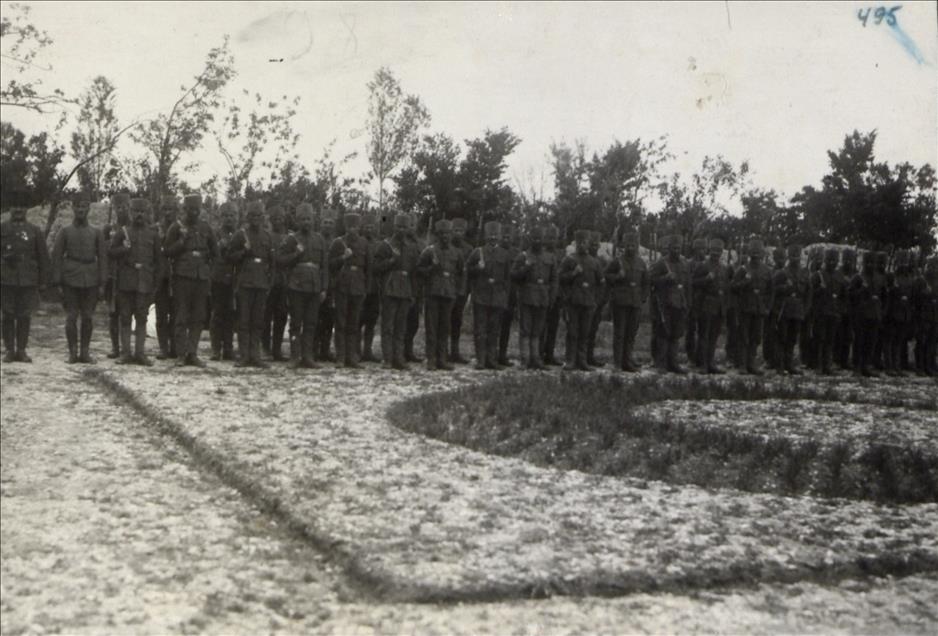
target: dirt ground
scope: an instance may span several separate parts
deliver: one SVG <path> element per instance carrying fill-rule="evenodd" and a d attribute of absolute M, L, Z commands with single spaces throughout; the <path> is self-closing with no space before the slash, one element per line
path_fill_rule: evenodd
<path fill-rule="evenodd" d="M 784 582 L 752 580 L 714 587 L 642 590 L 619 596 L 556 596 L 528 601 L 516 594 L 472 602 L 400 602 L 387 584 L 432 581 L 441 589 L 457 589 L 479 575 L 478 563 L 496 575 L 511 571 L 531 578 L 539 567 L 585 573 L 641 566 L 652 579 L 674 558 L 662 552 L 645 559 L 625 545 L 634 525 L 597 518 L 614 508 L 620 521 L 655 506 L 682 506 L 687 517 L 716 515 L 714 502 L 731 501 L 733 492 L 680 491 L 667 485 L 639 485 L 645 503 L 622 497 L 635 484 L 535 467 L 513 459 L 496 458 L 403 433 L 384 421 L 382 408 L 418 391 L 443 390 L 492 379 L 489 373 L 430 374 L 419 369 L 399 378 L 371 366 L 360 372 L 325 369 L 298 377 L 279 366 L 269 372 L 239 371 L 215 364 L 212 371 L 174 370 L 164 362 L 151 369 L 121 369 L 104 359 L 103 329 L 96 330 L 97 373 L 64 364 L 61 314 L 53 308 L 35 319 L 31 364 L 0 365 L 0 630 L 4 634 L 65 633 L 496 633 L 501 634 L 715 632 L 834 633 L 881 632 L 934 633 L 938 628 L 938 573 L 926 567 L 909 576 L 802 576 Z M 938 506 L 877 507 L 872 504 L 807 503 L 819 513 L 805 528 L 823 528 L 820 517 L 858 514 L 897 519 L 903 529 L 865 545 L 851 543 L 851 533 L 784 540 L 798 560 L 840 551 L 916 547 L 933 557 Z M 770 515 L 798 519 L 800 502 L 751 495 L 739 500 L 763 518 L 727 519 L 720 527 L 739 536 L 764 535 L 749 548 L 772 542 Z M 568 522 L 579 516 L 578 524 L 557 528 L 548 518 L 553 507 L 565 507 Z M 605 537 L 616 544 L 607 551 L 582 549 Z M 472 507 L 477 514 L 454 520 L 443 517 Z M 734 545 L 726 543 L 718 553 L 735 559 Z M 658 551 L 653 536 L 642 550 Z M 693 537 L 677 532 L 678 540 L 694 544 Z M 504 532 L 526 533 L 520 543 Z"/>

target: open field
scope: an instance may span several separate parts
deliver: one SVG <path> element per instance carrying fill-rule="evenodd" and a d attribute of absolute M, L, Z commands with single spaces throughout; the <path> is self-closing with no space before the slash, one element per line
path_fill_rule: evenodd
<path fill-rule="evenodd" d="M 765 487 L 703 484 L 671 475 L 618 475 L 583 464 L 582 452 L 547 455 L 570 440 L 564 425 L 542 443 L 520 445 L 517 432 L 500 440 L 516 444 L 511 453 L 484 443 L 503 435 L 508 423 L 527 430 L 543 420 L 526 397 L 562 384 L 584 398 L 571 412 L 595 416 L 637 388 L 645 397 L 636 421 L 692 441 L 695 429 L 728 439 L 779 437 L 793 448 L 810 441 L 816 450 L 857 440 L 912 449 L 927 463 L 935 458 L 934 381 L 916 379 L 871 381 L 802 379 L 738 385 L 735 377 L 717 384 L 706 379 L 665 380 L 648 372 L 627 380 L 606 372 L 559 381 L 559 373 L 475 372 L 463 367 L 452 373 L 391 373 L 371 364 L 359 372 L 330 368 L 294 373 L 279 364 L 269 371 L 239 370 L 222 363 L 203 371 L 160 363 L 151 369 L 117 367 L 106 361 L 85 369 L 62 364 L 61 317 L 55 309 L 36 319 L 32 364 L 0 366 L 2 385 L 2 612 L 0 629 L 5 633 L 99 632 L 531 633 L 704 631 L 933 633 L 938 625 L 938 505 L 925 488 L 914 504 L 889 503 L 879 490 L 848 498 L 820 497 L 807 486 L 793 496 Z M 609 425 L 586 416 L 585 439 L 600 446 Z M 464 419 L 428 416 L 460 408 Z M 857 404 L 870 405 L 871 420 L 859 416 Z"/>

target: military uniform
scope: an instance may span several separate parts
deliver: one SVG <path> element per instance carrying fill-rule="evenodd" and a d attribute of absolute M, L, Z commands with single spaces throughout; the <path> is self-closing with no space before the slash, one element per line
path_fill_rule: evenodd
<path fill-rule="evenodd" d="M 697 330 L 697 348 L 694 356 L 697 363 L 706 373 L 717 374 L 724 372 L 715 364 L 715 348 L 725 319 L 727 299 L 729 292 L 729 276 L 727 267 L 720 262 L 724 243 L 718 239 L 712 239 L 709 246 L 711 251 L 710 258 L 699 262 L 695 265 L 692 274 L 692 285 L 697 304 L 696 310 Z"/>
<path fill-rule="evenodd" d="M 685 337 L 685 351 L 690 362 L 696 366 L 703 366 L 706 372 L 706 361 L 698 358 L 701 323 L 700 314 L 701 294 L 699 288 L 691 284 L 687 320 L 687 329 Z M 699 265 L 705 262 L 705 253 L 707 246 L 707 240 L 702 238 L 693 239 L 691 259 L 688 264 L 689 271 L 693 274 Z"/>
<path fill-rule="evenodd" d="M 558 268 L 552 253 L 543 247 L 544 231 L 536 227 L 531 232 L 531 250 L 518 254 L 514 259 L 511 270 L 512 279 L 518 286 L 518 298 L 520 310 L 519 327 L 519 344 L 520 360 L 528 368 L 538 369 L 543 368 L 540 343 L 545 326 L 548 308 L 559 284 Z"/>
<path fill-rule="evenodd" d="M 470 280 L 473 303 L 473 320 L 476 363 L 476 368 L 498 369 L 498 351 L 502 314 L 508 307 L 511 262 L 507 251 L 496 242 L 500 239 L 501 226 L 496 222 L 486 222 L 484 229 L 486 244 L 473 250 L 467 260 L 466 267 Z"/>
<path fill-rule="evenodd" d="M 502 315 L 500 325 L 498 355 L 498 364 L 502 366 L 512 366 L 508 356 L 508 347 L 510 339 L 511 327 L 515 319 L 518 306 L 518 292 L 517 285 L 509 281 L 508 303 Z M 513 263 L 520 252 L 518 227 L 513 226 L 503 226 L 502 246 L 508 254 L 509 263 Z"/>
<path fill-rule="evenodd" d="M 105 286 L 105 300 L 108 304 L 108 326 L 111 343 L 111 351 L 107 357 L 114 359 L 119 358 L 122 339 L 121 334 L 121 323 L 120 294 L 117 288 L 116 280 L 117 272 L 117 263 L 113 261 L 109 253 L 108 258 L 108 280 Z M 116 193 L 111 198 L 110 205 L 116 221 L 113 227 L 110 223 L 104 227 L 103 232 L 106 243 L 110 245 L 116 229 L 128 226 L 131 222 L 129 209 L 131 201 L 130 196 L 125 193 Z"/>
<path fill-rule="evenodd" d="M 406 368 L 405 347 L 405 336 L 407 328 L 407 319 L 414 296 L 414 289 L 417 263 L 420 255 L 416 245 L 405 236 L 410 223 L 407 215 L 399 214 L 394 217 L 394 235 L 382 241 L 375 253 L 375 261 L 374 268 L 376 276 L 381 282 L 381 339 L 382 355 L 385 366 L 401 369 Z"/>
<path fill-rule="evenodd" d="M 375 331 L 380 315 L 381 281 L 372 268 L 369 274 L 367 290 L 363 303 L 361 315 L 362 347 L 362 361 L 369 362 L 377 362 L 378 360 L 373 351 L 373 346 Z M 362 230 L 362 236 L 368 241 L 370 262 L 374 263 L 376 253 L 381 241 L 377 233 L 377 218 L 372 215 L 367 215 L 364 220 Z"/>
<path fill-rule="evenodd" d="M 464 364 L 468 362 L 460 353 L 460 341 L 464 314 L 468 298 L 468 280 L 464 271 L 457 283 L 457 295 L 453 304 L 450 332 L 449 362 Z M 465 233 L 467 229 L 467 223 L 465 219 L 457 218 L 452 220 L 454 235 L 452 245 L 459 251 L 461 260 L 464 264 L 472 250 L 472 246 L 465 240 Z"/>
<path fill-rule="evenodd" d="M 562 288 L 558 285 L 557 289 L 552 293 L 546 316 L 546 322 L 541 344 L 541 356 L 546 366 L 555 366 L 559 364 L 555 358 L 555 349 L 563 303 L 563 297 Z M 559 271 L 559 266 L 566 254 L 564 245 L 559 244 L 559 230 L 554 226 L 548 226 L 545 233 L 546 241 L 546 251 L 553 261 L 555 266 Z"/>
<path fill-rule="evenodd" d="M 212 352 L 211 360 L 233 360 L 233 342 L 237 311 L 234 292 L 235 266 L 230 262 L 229 248 L 236 232 L 234 222 L 237 217 L 236 209 L 230 201 L 219 206 L 221 215 L 228 218 L 230 222 L 219 229 L 217 240 L 219 256 L 212 264 L 210 292 L 211 303 L 210 336 Z"/>
<path fill-rule="evenodd" d="M 185 219 L 181 222 L 177 221 L 168 230 L 164 246 L 164 254 L 172 260 L 172 292 L 175 308 L 175 346 L 178 357 L 177 365 L 205 366 L 198 356 L 198 347 L 205 321 L 212 263 L 217 256 L 217 247 L 214 235 L 207 223 L 199 220 L 201 201 L 200 195 L 187 195 L 184 200 Z"/>
<path fill-rule="evenodd" d="M 793 245 L 788 248 L 788 265 L 773 275 L 773 292 L 777 307 L 778 345 L 776 367 L 779 371 L 799 376 L 803 372 L 794 364 L 794 348 L 802 329 L 802 325 L 809 313 L 810 301 L 810 285 L 809 274 L 800 264 L 801 246 Z"/>
<path fill-rule="evenodd" d="M 336 359 L 331 352 L 331 347 L 335 318 L 333 278 L 330 277 L 325 300 L 321 303 L 318 324 L 316 331 L 315 347 L 319 360 L 334 362 Z M 334 226 L 335 220 L 334 213 L 328 209 L 323 211 L 321 219 L 320 232 L 327 246 L 331 246 L 334 239 Z"/>
<path fill-rule="evenodd" d="M 152 364 L 144 352 L 147 333 L 146 325 L 150 308 L 162 268 L 162 253 L 158 232 L 146 221 L 149 214 L 149 204 L 147 200 L 138 198 L 131 201 L 132 223 L 116 229 L 112 233 L 109 255 L 115 270 L 114 279 L 120 313 L 120 362 L 125 364 L 134 362 L 148 366 Z M 134 348 L 131 352 L 131 325 L 133 321 L 136 327 Z"/>
<path fill-rule="evenodd" d="M 773 303 L 769 313 L 763 325 L 762 340 L 762 348 L 763 358 L 767 367 L 776 370 L 784 370 L 784 366 L 781 351 L 779 331 L 780 320 L 779 315 L 781 298 L 773 295 Z M 784 270 L 786 253 L 783 247 L 779 246 L 772 249 L 772 256 L 773 260 L 772 271 L 773 281 L 775 274 Z"/>
<path fill-rule="evenodd" d="M 887 277 L 887 287 L 885 296 L 884 329 L 885 342 L 883 348 L 884 361 L 887 375 L 903 375 L 907 360 L 908 342 L 914 333 L 915 306 L 918 287 L 911 265 L 910 254 L 905 249 L 896 255 L 896 271 Z"/>
<path fill-rule="evenodd" d="M 561 263 L 558 274 L 560 284 L 565 290 L 565 314 L 567 330 L 565 370 L 589 370 L 587 359 L 589 330 L 596 304 L 596 294 L 601 282 L 603 275 L 599 261 L 588 253 L 589 231 L 579 229 L 576 233 L 577 252 L 566 257 Z"/>
<path fill-rule="evenodd" d="M 419 276 L 415 276 L 412 285 L 414 296 L 408 311 L 404 343 L 405 359 L 409 362 L 419 362 L 423 361 L 414 353 L 414 341 L 419 328 L 419 318 L 422 311 L 425 298 L 425 292 L 423 283 Z M 417 250 L 418 254 L 422 253 L 426 246 L 426 241 L 417 234 L 417 217 L 409 214 L 406 218 L 411 222 L 407 233 L 407 238 Z"/>
<path fill-rule="evenodd" d="M 69 352 L 68 362 L 93 363 L 89 350 L 93 329 L 93 318 L 99 292 L 107 280 L 106 247 L 103 233 L 100 229 L 89 226 L 86 219 L 82 221 L 76 218 L 72 225 L 64 226 L 56 237 L 52 255 L 53 282 L 62 287 L 63 301 L 66 313 L 66 335 Z M 80 315 L 81 321 L 79 334 L 78 319 Z"/>
<path fill-rule="evenodd" d="M 11 213 L 11 220 L 0 224 L 0 248 L 3 252 L 0 264 L 0 305 L 2 309 L 2 333 L 5 352 L 4 361 L 31 362 L 26 350 L 31 326 L 31 314 L 39 307 L 39 289 L 45 287 L 48 281 L 50 265 L 48 252 L 41 229 L 25 220 L 25 209 Z"/>
<path fill-rule="evenodd" d="M 335 307 L 335 340 L 338 363 L 348 367 L 355 368 L 359 366 L 360 354 L 360 332 L 361 310 L 367 290 L 368 279 L 371 265 L 368 241 L 357 233 L 360 222 L 360 216 L 356 214 L 346 214 L 343 218 L 346 234 L 335 239 L 329 249 L 330 274 L 334 281 Z"/>
<path fill-rule="evenodd" d="M 930 376 L 938 375 L 938 257 L 931 257 L 926 264 L 924 274 L 919 278 L 916 308 L 916 365 L 920 373 Z"/>
<path fill-rule="evenodd" d="M 312 230 L 312 205 L 300 204 L 297 213 L 299 220 L 308 219 L 309 228 L 301 228 L 285 237 L 278 248 L 276 257 L 277 265 L 285 273 L 288 306 L 290 318 L 290 349 L 291 365 L 295 367 L 316 368 L 315 334 L 320 313 L 320 305 L 329 286 L 328 250 L 322 235 Z"/>
<path fill-rule="evenodd" d="M 649 273 L 652 289 L 656 299 L 658 327 L 657 364 L 660 369 L 678 373 L 686 373 L 685 369 L 678 364 L 678 349 L 681 336 L 685 334 L 689 300 L 687 290 L 690 285 L 691 279 L 688 265 L 679 255 L 680 236 L 673 236 L 664 238 L 663 245 L 670 251 L 653 265 Z"/>
<path fill-rule="evenodd" d="M 247 211 L 248 225 L 236 232 L 228 247 L 228 261 L 237 267 L 236 280 L 236 291 L 238 302 L 238 334 L 239 360 L 235 366 L 255 366 L 263 368 L 268 365 L 261 359 L 262 338 L 265 328 L 268 305 L 267 301 L 273 272 L 273 236 L 259 224 L 263 216 L 263 202 L 255 201 L 248 204 Z"/>
<path fill-rule="evenodd" d="M 883 297 L 885 289 L 885 278 L 877 269 L 875 264 L 876 256 L 872 251 L 864 254 L 862 271 L 854 276 L 849 285 L 848 292 L 852 301 L 855 314 L 854 328 L 855 346 L 858 357 L 857 373 L 867 376 L 878 376 L 874 366 L 874 355 L 876 342 L 879 337 L 883 311 Z"/>
<path fill-rule="evenodd" d="M 814 325 L 812 330 L 817 339 L 818 357 L 818 368 L 823 375 L 831 375 L 833 371 L 832 364 L 837 333 L 846 312 L 847 297 L 846 293 L 847 281 L 841 270 L 837 268 L 837 250 L 828 250 L 825 254 L 825 266 L 811 275 L 811 295 L 812 317 Z"/>
<path fill-rule="evenodd" d="M 613 320 L 613 364 L 615 368 L 630 372 L 639 371 L 639 366 L 633 358 L 634 341 L 639 327 L 642 306 L 650 294 L 650 279 L 647 265 L 638 253 L 639 237 L 637 233 L 625 233 L 620 236 L 623 243 L 623 252 L 609 263 L 605 270 L 605 279 L 609 291 Z M 625 249 L 633 249 L 635 253 L 630 256 L 626 253 Z"/>
<path fill-rule="evenodd" d="M 854 335 L 854 311 L 848 294 L 842 301 L 843 311 L 835 336 L 834 357 L 837 364 L 843 369 L 855 368 L 857 362 L 856 351 L 853 347 Z M 851 249 L 843 251 L 842 264 L 838 271 L 847 286 L 856 274 L 856 252 Z"/>
<path fill-rule="evenodd" d="M 157 359 L 176 358 L 175 339 L 175 305 L 172 293 L 172 261 L 164 258 L 164 266 L 157 281 L 157 285 L 154 300 L 157 338 L 159 345 Z M 175 196 L 167 195 L 161 198 L 161 217 L 156 226 L 163 248 L 163 253 L 165 258 L 166 238 L 170 227 L 176 223 L 176 217 L 179 207 L 179 202 Z"/>
<path fill-rule="evenodd" d="M 288 318 L 287 297 L 284 274 L 274 261 L 271 268 L 270 281 L 270 288 L 266 298 L 263 328 L 261 336 L 261 345 L 264 351 L 270 355 L 274 361 L 285 361 L 282 348 L 284 334 Z M 268 212 L 271 243 L 274 249 L 280 245 L 286 235 L 286 228 L 283 217 L 283 209 L 279 206 L 273 206 Z"/>
<path fill-rule="evenodd" d="M 730 286 L 738 295 L 739 317 L 739 331 L 742 363 L 748 373 L 759 375 L 763 374 L 756 362 L 756 355 L 761 342 L 764 323 L 772 305 L 772 271 L 762 262 L 763 254 L 763 246 L 761 240 L 753 239 L 749 244 L 750 262 L 738 266 Z"/>
<path fill-rule="evenodd" d="M 418 271 L 422 276 L 425 286 L 425 316 L 426 362 L 428 369 L 453 369 L 448 361 L 448 350 L 452 313 L 452 305 L 458 293 L 458 281 L 463 277 L 464 263 L 461 259 L 461 252 L 448 242 L 452 226 L 450 221 L 440 220 L 435 224 L 436 242 L 423 251 L 418 262 Z"/>
<path fill-rule="evenodd" d="M 587 364 L 591 366 L 603 366 L 603 363 L 598 360 L 595 355 L 596 339 L 605 309 L 609 301 L 609 294 L 604 275 L 595 293 L 596 303 L 592 316 L 587 341 Z M 607 260 L 599 255 L 598 251 L 600 246 L 601 234 L 591 230 L 589 254 L 599 262 L 600 271 L 604 272 L 608 264 Z"/>

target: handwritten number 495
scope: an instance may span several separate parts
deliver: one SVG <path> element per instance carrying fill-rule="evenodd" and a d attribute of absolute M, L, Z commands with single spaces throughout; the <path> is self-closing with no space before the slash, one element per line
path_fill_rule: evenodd
<path fill-rule="evenodd" d="M 898 5 L 888 9 L 882 6 L 876 8 L 873 12 L 874 24 L 879 25 L 885 20 L 889 26 L 895 26 L 897 23 L 895 12 L 901 9 L 903 5 Z M 869 7 L 864 9 L 859 9 L 857 12 L 858 19 L 862 22 L 865 28 L 873 8 Z"/>

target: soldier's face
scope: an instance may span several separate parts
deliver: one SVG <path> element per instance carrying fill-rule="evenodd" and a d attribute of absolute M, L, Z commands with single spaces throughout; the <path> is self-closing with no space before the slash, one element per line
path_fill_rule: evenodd
<path fill-rule="evenodd" d="M 75 205 L 73 212 L 75 221 L 81 224 L 85 223 L 89 212 L 89 208 L 87 204 L 83 203 L 79 203 Z"/>
<path fill-rule="evenodd" d="M 582 255 L 587 253 L 589 242 L 587 239 L 577 239 L 576 242 L 576 249 L 578 253 Z"/>
<path fill-rule="evenodd" d="M 323 232 L 327 234 L 331 234 L 334 230 L 334 221 L 331 219 L 323 219 L 321 223 L 321 227 Z"/>
<path fill-rule="evenodd" d="M 499 237 L 495 236 L 490 236 L 486 238 L 486 245 L 490 247 L 494 247 L 498 245 L 499 241 Z"/>
<path fill-rule="evenodd" d="M 451 230 L 442 230 L 437 232 L 438 237 L 442 245 L 446 246 L 450 243 L 452 235 Z"/>
<path fill-rule="evenodd" d="M 694 247 L 694 252 L 695 258 L 699 259 L 697 260 L 702 260 L 706 254 L 706 248 L 702 247 L 696 247 L 695 249 Z"/>
<path fill-rule="evenodd" d="M 298 223 L 300 230 L 307 233 L 311 230 L 313 223 L 313 218 L 311 213 L 301 213 L 298 217 Z"/>
<path fill-rule="evenodd" d="M 712 262 L 718 262 L 722 256 L 723 249 L 719 247 L 710 247 L 710 258 Z"/>
<path fill-rule="evenodd" d="M 25 208 L 14 208 L 11 212 L 11 220 L 14 222 L 21 223 L 25 222 L 27 212 Z"/>
<path fill-rule="evenodd" d="M 226 211 L 221 217 L 222 226 L 227 229 L 233 229 L 236 224 L 236 214 L 232 211 Z"/>
<path fill-rule="evenodd" d="M 785 256 L 783 252 L 774 252 L 773 255 L 773 261 L 776 267 L 783 267 L 785 260 Z"/>
<path fill-rule="evenodd" d="M 188 224 L 192 224 L 199 220 L 198 219 L 200 214 L 200 209 L 197 207 L 185 207 L 185 217 Z"/>
<path fill-rule="evenodd" d="M 836 253 L 825 254 L 825 263 L 829 271 L 837 267 L 838 261 L 838 254 Z"/>
<path fill-rule="evenodd" d="M 171 206 L 166 206 L 162 208 L 163 217 L 167 222 L 171 223 L 175 221 L 177 216 L 177 211 L 175 207 Z"/>
<path fill-rule="evenodd" d="M 624 252 L 625 256 L 629 258 L 633 258 L 637 251 L 637 247 L 634 243 L 628 242 L 624 244 Z"/>
<path fill-rule="evenodd" d="M 794 254 L 789 256 L 789 260 L 788 261 L 790 266 L 796 268 L 800 267 L 801 263 L 801 256 L 799 252 L 798 254 Z"/>
<path fill-rule="evenodd" d="M 761 252 L 753 252 L 750 256 L 750 260 L 753 264 L 757 265 L 761 264 L 763 260 L 763 256 Z"/>
<path fill-rule="evenodd" d="M 589 243 L 589 249 L 591 254 L 597 254 L 600 246 L 598 239 L 591 239 Z"/>
<path fill-rule="evenodd" d="M 259 227 L 261 223 L 263 216 L 261 212 L 256 210 L 253 210 L 247 213 L 247 221 L 250 226 L 255 229 Z"/>
<path fill-rule="evenodd" d="M 269 215 L 269 221 L 271 228 L 275 231 L 281 231 L 284 225 L 284 219 L 282 215 L 279 214 Z"/>
<path fill-rule="evenodd" d="M 146 208 L 140 208 L 134 211 L 133 219 L 134 225 L 141 226 L 145 224 L 148 216 Z"/>
<path fill-rule="evenodd" d="M 680 256 L 680 246 L 676 242 L 670 244 L 668 249 L 668 253 L 671 258 L 674 259 Z"/>
<path fill-rule="evenodd" d="M 453 230 L 453 239 L 458 242 L 462 242 L 465 238 L 465 229 L 458 228 Z"/>
<path fill-rule="evenodd" d="M 856 266 L 856 256 L 851 253 L 844 253 L 843 266 L 849 271 L 854 270 Z"/>
<path fill-rule="evenodd" d="M 117 220 L 118 224 L 123 225 L 127 223 L 130 220 L 131 216 L 130 210 L 125 205 L 119 205 L 115 207 L 115 213 Z M 134 214 L 134 219 L 136 219 L 136 211 Z"/>
<path fill-rule="evenodd" d="M 351 237 L 357 237 L 359 232 L 359 227 L 355 225 L 351 225 L 346 227 L 346 233 Z"/>
<path fill-rule="evenodd" d="M 370 240 L 375 236 L 375 226 L 371 224 L 367 224 L 362 227 L 362 235 L 366 238 Z"/>

